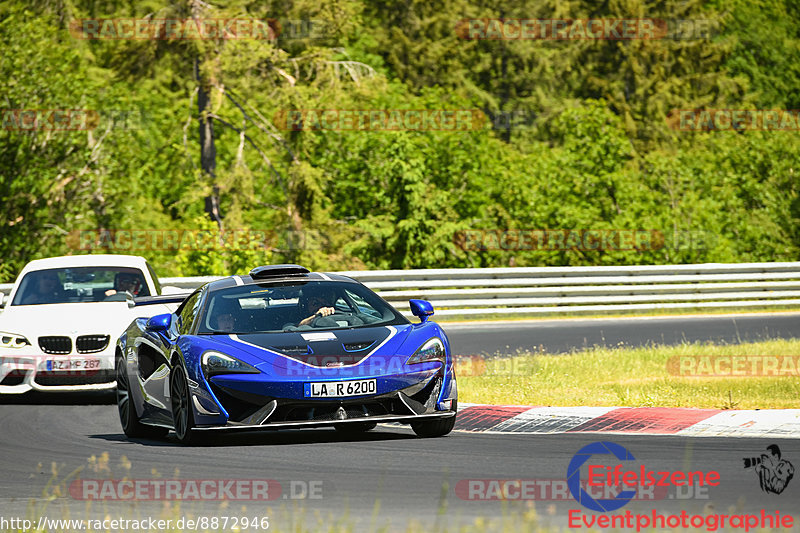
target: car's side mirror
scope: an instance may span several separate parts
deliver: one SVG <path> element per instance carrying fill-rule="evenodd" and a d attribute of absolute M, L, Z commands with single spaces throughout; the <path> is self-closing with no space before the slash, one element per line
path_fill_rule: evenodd
<path fill-rule="evenodd" d="M 6 294 L 1 292 L 0 293 L 0 308 L 4 308 L 5 307 L 6 299 Z"/>
<path fill-rule="evenodd" d="M 146 331 L 153 332 L 163 332 L 169 329 L 171 322 L 172 314 L 168 313 L 156 315 L 147 320 L 146 327 Z"/>
<path fill-rule="evenodd" d="M 430 316 L 434 314 L 434 309 L 432 305 L 429 301 L 425 300 L 415 299 L 410 299 L 409 302 L 412 314 L 420 319 L 420 323 L 426 322 Z"/>

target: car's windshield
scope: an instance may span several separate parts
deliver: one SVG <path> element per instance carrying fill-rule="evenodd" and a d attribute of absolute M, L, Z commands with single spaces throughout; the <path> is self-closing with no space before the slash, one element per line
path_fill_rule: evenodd
<path fill-rule="evenodd" d="M 100 302 L 126 299 L 126 293 L 136 296 L 149 296 L 150 292 L 142 273 L 138 268 L 120 267 L 72 267 L 41 270 L 28 272 L 22 279 L 12 302 L 11 306 L 87 302 Z"/>
<path fill-rule="evenodd" d="M 263 283 L 222 289 L 210 293 L 201 317 L 198 334 L 241 334 L 365 327 L 379 325 L 407 324 L 408 320 L 369 289 L 359 283 L 332 281 L 286 282 L 278 284 Z"/>

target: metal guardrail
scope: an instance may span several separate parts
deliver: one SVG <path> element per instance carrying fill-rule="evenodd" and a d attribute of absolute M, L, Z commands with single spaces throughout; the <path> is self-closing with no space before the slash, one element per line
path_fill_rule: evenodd
<path fill-rule="evenodd" d="M 405 314 L 410 315 L 408 298 L 429 299 L 441 316 L 538 314 L 695 308 L 704 309 L 715 308 L 781 306 L 800 306 L 800 262 L 776 263 L 708 264 L 637 266 L 479 268 L 364 271 L 338 272 L 358 280 L 377 292 Z M 182 278 L 160 278 L 160 284 L 185 290 L 194 288 L 219 277 L 206 276 Z M 0 285 L 0 291 L 10 292 L 11 284 Z"/>
<path fill-rule="evenodd" d="M 575 267 L 537 267 L 415 270 L 407 271 L 341 272 L 363 282 L 402 311 L 408 312 L 408 298 L 420 298 L 432 301 L 438 315 L 510 315 L 697 308 L 703 309 L 741 307 L 800 306 L 800 262 L 780 263 L 708 264 L 678 265 Z"/>

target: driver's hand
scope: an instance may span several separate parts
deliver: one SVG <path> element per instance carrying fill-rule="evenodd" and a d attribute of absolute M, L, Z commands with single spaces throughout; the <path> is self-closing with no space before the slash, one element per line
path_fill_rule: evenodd
<path fill-rule="evenodd" d="M 298 325 L 302 326 L 303 325 L 308 325 L 312 323 L 317 317 L 322 317 L 331 315 L 335 313 L 335 309 L 332 307 L 321 307 L 315 314 L 308 317 L 302 320 Z"/>
<path fill-rule="evenodd" d="M 105 296 L 111 296 L 117 293 L 118 292 L 114 289 L 109 289 L 104 292 Z"/>

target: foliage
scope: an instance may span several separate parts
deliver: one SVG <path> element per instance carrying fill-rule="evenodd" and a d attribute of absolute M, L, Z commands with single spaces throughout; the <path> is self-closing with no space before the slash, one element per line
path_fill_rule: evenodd
<path fill-rule="evenodd" d="M 100 121 L 88 130 L 66 131 L 0 129 L 0 228 L 1 277 L 7 282 L 30 259 L 68 253 L 132 253 L 147 256 L 163 275 L 224 274 L 245 271 L 257 263 L 299 262 L 317 269 L 401 268 L 526 265 L 593 265 L 796 260 L 800 251 L 800 134 L 796 131 L 679 131 L 666 119 L 673 109 L 800 109 L 800 39 L 797 6 L 784 0 L 590 2 L 586 0 L 505 3 L 492 0 L 395 1 L 319 0 L 186 0 L 130 2 L 121 0 L 10 0 L 0 5 L 0 109 L 82 109 L 98 111 Z M 479 18 L 591 18 L 707 20 L 713 32 L 690 39 L 614 40 L 468 40 L 457 32 L 459 20 Z M 86 18 L 191 18 L 277 18 L 281 29 L 276 39 L 79 39 L 69 25 Z M 649 250 L 583 250 L 465 249 L 458 233 L 476 229 L 645 229 L 663 234 L 661 245 Z M 469 131 L 292 130 L 283 121 L 290 110 L 482 110 L 488 121 Z M 76 232 L 101 229 L 166 231 L 195 230 L 213 235 L 214 246 L 76 247 Z M 217 169 L 211 174 L 200 171 L 200 119 L 213 122 Z M 219 193 L 222 223 L 212 223 L 206 213 L 206 197 Z M 231 246 L 226 239 L 237 231 L 251 239 L 242 246 Z M 304 35 L 297 21 L 311 22 L 317 33 Z M 197 100 L 205 93 L 209 103 L 201 118 Z M 685 235 L 704 235 L 702 242 L 686 242 Z"/>

